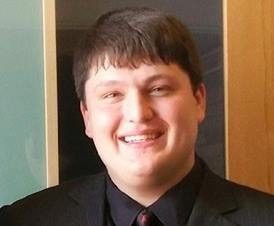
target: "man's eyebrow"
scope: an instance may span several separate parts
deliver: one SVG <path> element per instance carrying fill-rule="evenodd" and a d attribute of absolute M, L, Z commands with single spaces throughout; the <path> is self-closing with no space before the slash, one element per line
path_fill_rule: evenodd
<path fill-rule="evenodd" d="M 162 73 L 158 73 L 160 74 L 154 74 L 148 77 L 145 81 L 146 83 L 150 83 L 155 81 L 158 80 L 171 80 L 171 76 L 167 75 L 169 74 Z"/>
<path fill-rule="evenodd" d="M 99 88 L 100 87 L 107 87 L 111 86 L 120 85 L 124 83 L 123 81 L 117 80 L 108 80 L 106 81 L 102 81 L 97 84 L 96 83 L 95 89 Z"/>
<path fill-rule="evenodd" d="M 158 80 L 171 80 L 171 76 L 167 76 L 169 75 L 162 73 L 158 73 L 160 74 L 155 74 L 151 75 L 144 79 L 144 83 L 148 84 Z M 125 84 L 125 81 L 121 80 L 108 80 L 104 81 L 101 81 L 97 84 L 95 85 L 95 89 L 102 87 L 109 87 L 118 85 L 122 85 Z"/>

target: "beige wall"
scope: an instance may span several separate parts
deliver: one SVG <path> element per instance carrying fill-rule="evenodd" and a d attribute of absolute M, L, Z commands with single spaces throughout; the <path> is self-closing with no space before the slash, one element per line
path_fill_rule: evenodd
<path fill-rule="evenodd" d="M 274 193 L 274 72 L 273 68 L 274 64 L 274 4 L 273 0 L 226 0 L 224 4 L 224 24 L 225 56 L 226 116 L 226 121 L 227 171 L 227 175 L 229 179 L 244 184 L 269 192 Z"/>
<path fill-rule="evenodd" d="M 55 0 L 43 0 L 43 30 L 44 64 L 44 76 L 45 108 L 45 128 L 46 162 L 47 187 L 56 186 L 59 182 L 59 174 L 58 151 L 58 127 L 57 92 L 57 77 L 56 54 L 56 36 L 55 13 Z"/>

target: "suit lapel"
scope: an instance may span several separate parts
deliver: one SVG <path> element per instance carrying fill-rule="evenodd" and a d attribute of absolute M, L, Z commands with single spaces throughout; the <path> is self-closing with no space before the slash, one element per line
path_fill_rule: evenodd
<path fill-rule="evenodd" d="M 223 179 L 219 178 L 206 168 L 205 176 L 202 185 L 201 189 L 195 203 L 187 226 L 239 226 L 229 221 L 224 217 L 226 213 L 230 213 L 238 209 L 237 203 L 231 190 Z M 105 174 L 101 174 L 86 179 L 75 188 L 69 192 L 69 196 L 75 201 L 79 208 L 81 215 L 80 217 L 84 219 L 84 223 L 80 226 L 111 226 L 113 225 L 105 213 L 107 212 L 105 202 Z"/>
<path fill-rule="evenodd" d="M 235 224 L 226 219 L 224 216 L 217 212 L 211 209 L 198 207 L 194 207 L 193 213 L 191 215 L 188 223 L 187 226 L 241 226 L 236 224 Z"/>
<path fill-rule="evenodd" d="M 199 215 L 194 216 L 196 217 L 191 217 L 187 225 L 188 226 L 240 226 L 229 221 L 221 215 L 213 211 L 212 212 L 208 210 L 204 210 L 204 212 Z"/>
<path fill-rule="evenodd" d="M 79 205 L 80 211 L 85 222 L 83 226 L 103 226 L 107 225 L 110 226 L 110 224 L 106 222 L 105 217 L 106 210 L 105 199 L 105 174 L 100 174 L 86 179 L 75 188 L 69 192 L 69 196 Z"/>
<path fill-rule="evenodd" d="M 187 226 L 240 226 L 231 222 L 224 217 L 226 213 L 230 212 L 237 211 L 238 207 L 237 203 L 231 190 L 226 184 L 224 180 L 218 177 L 214 174 L 205 166 L 205 174 L 202 186 L 193 208 L 189 221 Z"/>

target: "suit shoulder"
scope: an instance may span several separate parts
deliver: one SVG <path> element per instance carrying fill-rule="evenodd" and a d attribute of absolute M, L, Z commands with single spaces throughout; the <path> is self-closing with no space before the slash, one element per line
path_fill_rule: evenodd
<path fill-rule="evenodd" d="M 232 182 L 228 181 L 227 183 L 231 190 L 234 196 L 238 206 L 238 210 L 233 213 L 228 214 L 227 217 L 233 221 L 237 219 L 237 223 L 241 225 L 246 225 L 247 223 L 251 225 L 263 225 L 267 226 L 269 225 L 273 225 L 274 221 L 274 196 L 272 195 L 255 189 Z"/>
<path fill-rule="evenodd" d="M 272 209 L 274 214 L 274 195 L 261 191 L 258 190 L 247 186 L 241 185 L 231 181 L 226 181 L 226 182 L 231 189 L 234 195 L 237 199 L 239 204 L 243 205 L 246 204 L 251 207 L 254 206 L 254 208 L 263 207 L 267 207 Z"/>
<path fill-rule="evenodd" d="M 97 184 L 102 182 L 104 179 L 104 175 L 105 174 L 101 173 L 100 174 L 92 175 L 78 178 L 68 181 L 56 186 L 51 187 L 35 193 L 29 195 L 13 203 L 10 207 L 16 206 L 27 205 L 28 203 L 39 202 L 40 202 L 45 199 L 48 200 L 53 201 L 57 201 L 65 196 L 70 192 L 75 190 L 79 190 L 90 189 L 96 188 Z"/>
<path fill-rule="evenodd" d="M 228 191 L 233 193 L 233 196 L 237 199 L 238 203 L 252 203 L 258 207 L 257 203 L 264 203 L 267 205 L 274 207 L 274 195 L 252 188 L 248 186 L 242 185 L 226 179 L 220 177 L 211 172 L 209 172 L 210 176 L 210 180 L 213 180 L 215 184 L 219 188 L 223 189 L 224 191 Z"/>
<path fill-rule="evenodd" d="M 207 195 L 210 199 L 210 203 L 214 203 L 217 205 L 214 207 L 221 209 L 225 206 L 229 206 L 228 211 L 229 212 L 225 212 L 225 216 L 233 222 L 236 222 L 240 225 L 254 225 L 273 225 L 269 223 L 274 221 L 274 195 L 263 192 L 250 187 L 239 184 L 222 178 L 209 171 L 207 178 L 207 189 L 210 189 L 211 194 Z"/>
<path fill-rule="evenodd" d="M 229 181 L 220 177 L 216 175 L 206 167 L 204 180 L 198 198 L 197 205 L 202 207 L 203 211 L 210 210 L 218 214 L 230 222 L 232 222 L 237 225 L 251 225 L 255 226 L 260 225 L 269 226 L 273 226 L 274 218 L 274 196 L 258 190 L 242 185 Z"/>
<path fill-rule="evenodd" d="M 14 220 L 19 221 L 21 218 L 21 222 L 28 222 L 27 218 L 28 219 L 35 219 L 35 216 L 39 217 L 43 216 L 51 218 L 58 215 L 61 209 L 63 211 L 68 211 L 77 210 L 77 204 L 74 200 L 70 195 L 70 193 L 79 193 L 92 190 L 96 190 L 99 184 L 103 184 L 104 178 L 105 178 L 103 173 L 100 174 L 78 178 L 44 190 L 37 192 L 17 201 L 10 205 L 5 206 L 0 209 L 0 225 L 10 225 L 2 222 L 13 222 L 15 226 Z"/>

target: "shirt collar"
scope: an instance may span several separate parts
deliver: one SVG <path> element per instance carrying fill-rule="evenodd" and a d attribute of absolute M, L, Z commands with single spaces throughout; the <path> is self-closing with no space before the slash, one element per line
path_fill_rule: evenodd
<path fill-rule="evenodd" d="M 166 193 L 150 206 L 147 208 L 152 211 L 165 226 L 173 226 L 184 225 L 187 221 L 189 217 L 193 207 L 195 200 L 200 188 L 203 177 L 203 172 L 202 167 L 200 162 L 197 158 L 192 169 L 187 176 L 182 179 L 179 183 L 167 191 Z M 131 226 L 135 219 L 137 215 L 144 207 L 121 191 L 119 190 L 109 177 L 107 177 L 107 199 L 109 204 L 110 210 L 110 214 L 113 220 L 115 225 Z"/>
<path fill-rule="evenodd" d="M 175 226 L 182 225 L 186 224 L 189 217 L 191 213 L 195 201 L 197 196 L 200 189 L 203 178 L 203 171 L 200 163 L 197 159 L 191 171 L 176 185 L 169 190 L 158 200 L 149 207 L 149 208 L 159 219 L 165 226 Z"/>
<path fill-rule="evenodd" d="M 132 225 L 137 215 L 143 208 L 143 206 L 118 189 L 117 187 L 112 181 L 108 175 L 107 178 L 107 184 L 106 182 L 107 188 L 106 190 L 108 205 L 109 203 L 110 215 L 115 225 L 130 226 Z"/>

